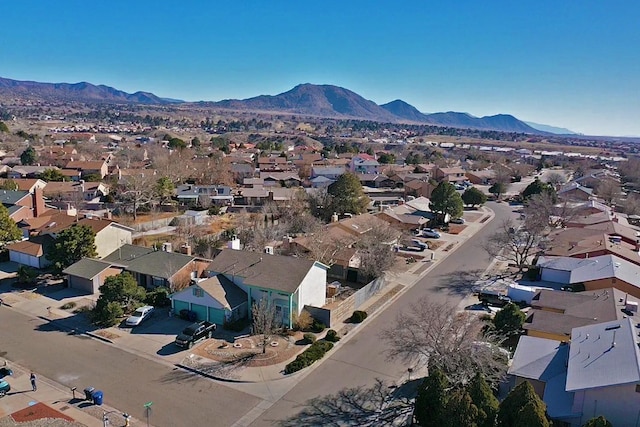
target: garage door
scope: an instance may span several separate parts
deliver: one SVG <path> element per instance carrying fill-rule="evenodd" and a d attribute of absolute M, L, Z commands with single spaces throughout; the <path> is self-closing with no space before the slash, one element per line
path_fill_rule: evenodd
<path fill-rule="evenodd" d="M 184 309 L 189 310 L 189 303 L 183 301 L 173 300 L 173 309 L 175 314 L 178 315 L 180 314 L 180 311 Z"/>
<path fill-rule="evenodd" d="M 197 320 L 201 321 L 202 320 L 207 320 L 208 314 L 208 310 L 206 306 L 202 305 L 195 304 L 191 304 L 191 310 L 196 313 L 197 317 Z"/>
<path fill-rule="evenodd" d="M 18 263 L 23 265 L 30 266 L 35 268 L 39 268 L 38 262 L 37 258 L 26 254 L 13 251 L 10 251 L 10 260 Z"/>
<path fill-rule="evenodd" d="M 223 326 L 224 324 L 225 317 L 224 312 L 224 310 L 209 307 L 209 321 L 218 325 L 219 326 Z"/>

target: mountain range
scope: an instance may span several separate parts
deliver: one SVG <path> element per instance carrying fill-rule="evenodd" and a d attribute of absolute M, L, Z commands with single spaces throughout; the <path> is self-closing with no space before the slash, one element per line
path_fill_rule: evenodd
<path fill-rule="evenodd" d="M 403 100 L 396 100 L 383 105 L 379 105 L 347 89 L 331 85 L 317 85 L 308 83 L 299 85 L 286 92 L 276 95 L 263 95 L 242 100 L 229 99 L 216 102 L 202 101 L 196 105 L 235 110 L 272 112 L 341 119 L 356 119 L 395 123 L 411 123 L 474 129 L 535 134 L 554 133 L 572 133 L 567 130 L 526 123 L 508 114 L 480 117 L 476 117 L 467 113 L 447 112 L 424 114 Z M 158 105 L 185 102 L 180 100 L 159 97 L 151 93 L 139 91 L 132 94 L 104 85 L 95 85 L 85 82 L 72 84 L 66 83 L 42 83 L 30 81 L 20 81 L 0 77 L 0 98 L 19 97 L 49 101 L 71 101 L 93 103 L 124 103 Z M 555 128 L 562 132 L 554 132 Z"/>

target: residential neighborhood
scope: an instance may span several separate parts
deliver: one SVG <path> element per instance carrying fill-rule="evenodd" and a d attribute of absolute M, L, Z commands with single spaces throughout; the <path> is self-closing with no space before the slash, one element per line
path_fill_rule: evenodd
<path fill-rule="evenodd" d="M 480 375 L 500 406 L 524 392 L 537 407 L 541 425 L 581 426 L 601 415 L 615 426 L 634 425 L 640 367 L 637 312 L 640 299 L 640 200 L 635 193 L 637 162 L 617 156 L 544 149 L 533 150 L 469 141 L 430 141 L 401 128 L 358 132 L 356 140 L 326 126 L 323 134 L 292 129 L 274 136 L 247 123 L 251 131 L 228 132 L 222 120 L 218 127 L 144 128 L 137 137 L 104 135 L 98 127 L 80 132 L 55 130 L 56 139 L 41 143 L 18 141 L 0 153 L 3 231 L 0 291 L 2 315 L 17 329 L 28 326 L 22 315 L 46 324 L 28 332 L 44 339 L 53 349 L 66 338 L 40 331 L 47 327 L 91 338 L 90 342 L 71 342 L 75 354 L 108 346 L 117 353 L 109 363 L 137 355 L 144 365 L 173 369 L 201 384 L 214 384 L 246 404 L 221 425 L 233 425 L 245 416 L 246 425 L 262 425 L 269 416 L 300 425 L 313 425 L 315 413 L 282 406 L 303 383 L 307 390 L 327 390 L 327 394 L 299 393 L 300 405 L 314 398 L 332 399 L 359 383 L 364 394 L 383 398 L 362 410 L 394 402 L 394 416 L 408 425 L 430 425 L 420 414 L 423 385 L 442 374 L 457 393 L 466 393 L 474 374 Z M 434 327 L 463 338 L 456 343 L 421 341 L 410 347 L 399 341 L 423 308 L 465 321 L 446 326 L 434 317 L 419 328 L 427 333 Z M 372 389 L 373 372 L 381 372 L 388 387 L 409 387 L 412 397 L 406 402 Z M 67 388 L 82 387 L 72 374 L 56 373 L 62 366 L 46 372 Z M 110 405 L 131 411 L 126 401 L 105 383 Z M 448 364 L 452 354 L 464 359 L 472 371 L 459 371 Z M 166 407 L 157 416 L 169 421 L 175 408 Z M 506 330 L 501 317 L 514 316 L 514 327 Z M 232 402 L 211 399 L 220 411 Z M 107 379 L 89 370 L 81 378 Z M 152 387 L 154 402 L 168 402 Z M 185 416 L 197 424 L 204 418 L 194 414 Z M 126 321 L 142 310 L 133 327 Z M 193 340 L 179 341 L 188 329 Z M 80 416 L 88 411 L 74 404 Z M 438 349 L 440 358 L 428 357 Z"/>

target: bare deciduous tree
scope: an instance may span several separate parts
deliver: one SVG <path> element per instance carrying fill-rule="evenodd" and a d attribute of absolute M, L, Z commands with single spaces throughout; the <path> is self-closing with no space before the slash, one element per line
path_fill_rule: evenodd
<path fill-rule="evenodd" d="M 547 183 L 552 185 L 555 186 L 559 184 L 563 184 L 566 182 L 566 178 L 564 175 L 557 172 L 554 172 L 547 175 L 546 180 Z"/>
<path fill-rule="evenodd" d="M 622 194 L 622 190 L 620 184 L 612 180 L 605 179 L 600 182 L 597 186 L 596 190 L 596 194 L 605 201 L 605 203 L 609 205 L 616 204 L 619 202 Z"/>
<path fill-rule="evenodd" d="M 133 212 L 134 220 L 137 219 L 137 211 L 140 206 L 150 202 L 152 200 L 154 191 L 154 183 L 153 176 L 145 174 L 134 174 L 122 178 L 117 196 L 119 201 L 130 204 Z"/>
<path fill-rule="evenodd" d="M 253 304 L 251 314 L 252 312 L 252 328 L 253 334 L 261 335 L 261 340 L 262 353 L 266 353 L 266 349 L 270 342 L 272 336 L 278 329 L 281 325 L 277 316 L 275 305 L 269 302 L 266 298 L 262 298 L 258 302 Z"/>
<path fill-rule="evenodd" d="M 412 393 L 403 393 L 402 387 L 395 389 L 389 387 L 389 385 L 376 378 L 376 383 L 370 387 L 363 387 L 347 388 L 333 395 L 314 398 L 305 403 L 305 408 L 300 413 L 280 423 L 280 425 L 287 427 L 308 426 L 333 426 L 337 427 L 352 426 L 398 426 L 407 425 L 412 415 L 413 405 L 411 397 Z"/>
<path fill-rule="evenodd" d="M 395 261 L 395 254 L 393 250 L 393 245 L 397 242 L 400 237 L 401 232 L 388 225 L 374 227 L 367 233 L 362 238 L 356 245 L 360 260 L 359 272 L 370 280 L 380 276 L 386 271 L 392 267 Z"/>
<path fill-rule="evenodd" d="M 542 233 L 547 226 L 556 227 L 561 226 L 579 215 L 579 209 L 567 200 L 562 201 L 558 203 L 554 203 L 553 196 L 546 192 L 532 196 L 528 201 L 524 209 L 525 217 L 525 223 L 528 230 L 540 230 Z"/>
<path fill-rule="evenodd" d="M 425 297 L 398 314 L 395 324 L 381 333 L 381 337 L 389 344 L 388 357 L 393 360 L 401 360 L 409 366 L 421 367 L 436 366 L 442 369 L 453 384 L 467 384 L 479 370 L 489 382 L 495 384 L 505 377 L 506 371 L 506 360 L 499 348 L 500 339 L 495 335 L 483 333 L 483 325 L 476 315 L 467 312 L 457 313 L 455 308 L 445 303 L 436 303 Z"/>
<path fill-rule="evenodd" d="M 489 236 L 483 247 L 492 257 L 502 261 L 507 261 L 517 266 L 520 273 L 529 263 L 530 257 L 534 254 L 543 237 L 542 231 L 539 227 L 541 223 L 532 221 L 529 226 L 518 227 L 508 218 L 502 225 L 493 235 Z"/>

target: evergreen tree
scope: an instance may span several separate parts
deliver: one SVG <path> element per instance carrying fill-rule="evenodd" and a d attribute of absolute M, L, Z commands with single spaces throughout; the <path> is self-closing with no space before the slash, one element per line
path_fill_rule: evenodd
<path fill-rule="evenodd" d="M 53 249 L 45 256 L 52 262 L 55 269 L 60 271 L 80 260 L 85 257 L 93 257 L 97 256 L 95 241 L 95 234 L 91 227 L 84 225 L 73 225 L 59 233 L 54 242 Z"/>
<path fill-rule="evenodd" d="M 4 122 L 0 121 L 0 133 L 9 133 L 9 129 L 7 125 Z"/>
<path fill-rule="evenodd" d="M 536 178 L 536 179 L 525 188 L 522 193 L 522 197 L 525 202 L 533 196 L 537 194 L 547 193 L 555 203 L 557 196 L 555 189 L 552 185 L 543 182 Z"/>
<path fill-rule="evenodd" d="M 531 384 L 525 380 L 511 391 L 505 399 L 500 405 L 497 418 L 497 427 L 549 427 L 550 425 L 545 415 L 546 407 L 544 403 L 535 392 Z"/>
<path fill-rule="evenodd" d="M 22 152 L 20 156 L 21 164 L 24 165 L 32 165 L 36 163 L 37 155 L 35 149 L 30 146 Z"/>
<path fill-rule="evenodd" d="M 22 233 L 14 220 L 10 218 L 9 211 L 4 205 L 0 204 L 0 246 L 4 246 L 5 244 L 22 238 Z"/>
<path fill-rule="evenodd" d="M 470 383 L 468 388 L 468 392 L 474 405 L 478 408 L 478 412 L 477 423 L 478 427 L 492 427 L 495 425 L 495 421 L 499 406 L 499 401 L 494 395 L 484 378 L 480 373 L 477 373 Z"/>
<path fill-rule="evenodd" d="M 483 205 L 487 200 L 486 195 L 481 191 L 474 187 L 470 187 L 461 195 L 462 199 L 465 204 L 469 205 L 473 208 L 477 205 Z"/>
<path fill-rule="evenodd" d="M 340 214 L 347 213 L 351 213 L 355 215 L 365 212 L 369 204 L 369 198 L 365 195 L 361 184 L 358 178 L 353 173 L 344 173 L 333 183 L 329 186 L 327 191 L 331 198 L 331 205 L 332 211 Z"/>
<path fill-rule="evenodd" d="M 526 315 L 515 303 L 509 303 L 496 313 L 493 319 L 493 323 L 497 331 L 504 335 L 511 335 L 520 331 L 524 322 Z"/>
<path fill-rule="evenodd" d="M 439 427 L 444 425 L 446 418 L 446 414 L 445 410 L 447 402 L 447 397 L 449 385 L 447 378 L 441 369 L 434 367 L 429 369 L 429 376 L 424 379 L 416 396 L 414 416 L 420 426 L 426 426 Z"/>
<path fill-rule="evenodd" d="M 462 216 L 464 209 L 464 204 L 460 194 L 456 191 L 454 186 L 450 183 L 442 180 L 432 192 L 431 197 L 430 209 L 435 212 L 444 215 L 449 214 L 453 219 Z"/>
<path fill-rule="evenodd" d="M 478 423 L 479 411 L 476 405 L 473 403 L 471 398 L 467 391 L 461 389 L 454 392 L 448 397 L 444 412 L 443 427 L 458 427 L 462 426 L 469 427 L 478 427 Z"/>

